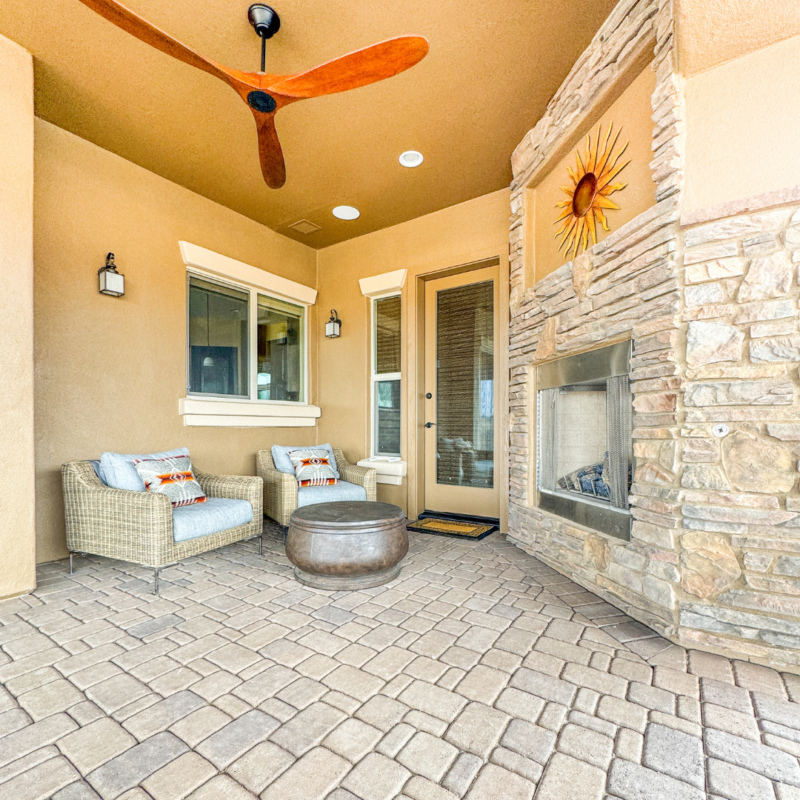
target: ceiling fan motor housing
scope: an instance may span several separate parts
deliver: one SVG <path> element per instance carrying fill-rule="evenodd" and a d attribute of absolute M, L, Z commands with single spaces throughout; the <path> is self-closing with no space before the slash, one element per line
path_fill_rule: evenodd
<path fill-rule="evenodd" d="M 263 39 L 270 39 L 280 28 L 280 19 L 278 14 L 270 6 L 263 4 L 257 3 L 250 6 L 248 13 L 248 19 L 250 23 L 254 28 L 259 37 Z"/>

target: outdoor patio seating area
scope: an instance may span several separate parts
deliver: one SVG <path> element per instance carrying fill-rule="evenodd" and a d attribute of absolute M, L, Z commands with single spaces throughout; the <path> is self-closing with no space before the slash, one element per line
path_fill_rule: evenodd
<path fill-rule="evenodd" d="M 400 578 L 382 587 L 336 594 L 302 587 L 293 578 L 278 527 L 267 530 L 262 558 L 254 541 L 191 557 L 164 572 L 161 597 L 152 595 L 152 571 L 101 558 L 77 559 L 73 576 L 61 561 L 40 566 L 36 592 L 0 605 L 0 796 L 9 800 L 170 799 L 359 800 L 531 800 L 622 798 L 626 800 L 796 800 L 800 795 L 800 677 L 673 645 L 495 534 L 478 543 L 414 533 Z"/>

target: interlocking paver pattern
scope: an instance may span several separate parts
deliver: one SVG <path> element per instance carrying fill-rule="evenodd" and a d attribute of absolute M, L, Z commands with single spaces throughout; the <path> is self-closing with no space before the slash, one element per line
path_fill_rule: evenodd
<path fill-rule="evenodd" d="M 162 596 L 154 597 L 148 570 L 99 558 L 81 558 L 72 577 L 61 562 L 41 566 L 35 593 L 0 603 L 0 797 L 66 800 L 468 800 L 718 800 L 800 800 L 800 677 L 756 665 L 677 647 L 507 542 L 499 533 L 478 543 L 414 534 L 400 578 L 385 586 L 349 594 L 317 591 L 296 583 L 278 531 L 270 531 L 263 557 L 247 542 L 190 559 L 163 572 Z"/>

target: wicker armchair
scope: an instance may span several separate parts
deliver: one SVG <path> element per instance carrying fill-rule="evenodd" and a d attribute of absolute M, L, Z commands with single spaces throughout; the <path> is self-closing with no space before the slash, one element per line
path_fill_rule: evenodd
<path fill-rule="evenodd" d="M 206 494 L 210 497 L 248 500 L 254 509 L 252 522 L 216 533 L 182 542 L 174 542 L 172 506 L 165 494 L 122 490 L 108 487 L 100 481 L 89 461 L 68 462 L 61 467 L 65 507 L 67 544 L 70 554 L 70 574 L 73 553 L 87 553 L 135 563 L 155 569 L 155 593 L 159 594 L 159 570 L 182 559 L 232 543 L 262 536 L 262 482 L 260 478 L 249 476 L 213 476 L 194 470 L 195 476 Z"/>
<path fill-rule="evenodd" d="M 274 520 L 285 529 L 288 525 L 292 514 L 298 507 L 298 486 L 294 475 L 281 472 L 275 468 L 271 450 L 260 450 L 257 455 L 257 472 L 264 482 L 263 501 L 264 514 Z M 343 481 L 361 486 L 366 490 L 366 501 L 376 501 L 377 472 L 373 469 L 361 467 L 348 462 L 340 449 L 334 449 L 337 468 Z"/>

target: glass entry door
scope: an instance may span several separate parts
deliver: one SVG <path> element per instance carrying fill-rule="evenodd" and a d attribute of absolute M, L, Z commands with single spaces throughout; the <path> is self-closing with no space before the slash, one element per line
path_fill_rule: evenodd
<path fill-rule="evenodd" d="M 425 392 L 423 429 L 425 456 L 425 506 L 426 510 L 490 517 L 499 517 L 499 482 L 496 475 L 500 444 L 496 409 L 498 393 L 495 359 L 498 331 L 499 269 L 495 266 L 431 281 L 426 284 L 425 313 Z"/>

